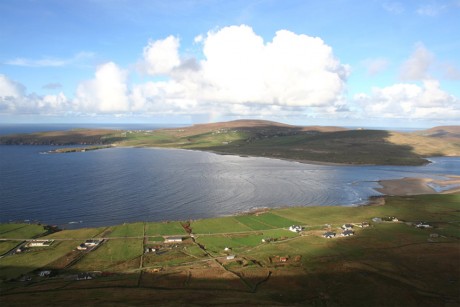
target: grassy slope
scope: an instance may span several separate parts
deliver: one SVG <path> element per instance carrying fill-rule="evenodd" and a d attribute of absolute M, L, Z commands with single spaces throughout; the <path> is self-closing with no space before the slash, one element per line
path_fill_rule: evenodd
<path fill-rule="evenodd" d="M 206 247 L 208 254 L 219 257 L 221 265 L 210 258 L 189 239 L 181 245 L 158 254 L 143 254 L 142 237 L 136 239 L 113 238 L 72 266 L 69 272 L 100 270 L 124 274 L 98 278 L 92 281 L 73 281 L 66 277 L 35 281 L 28 285 L 17 283 L 1 283 L 1 300 L 10 305 L 19 305 L 32 295 L 38 303 L 44 303 L 52 296 L 54 302 L 64 302 L 78 298 L 89 304 L 96 298 L 107 304 L 125 303 L 140 304 L 155 298 L 156 302 L 199 304 L 205 299 L 208 304 L 244 304 L 359 305 L 401 305 L 406 306 L 460 304 L 458 291 L 460 272 L 458 261 L 460 254 L 460 194 L 448 195 L 429 195 L 406 197 L 387 197 L 385 205 L 357 207 L 310 207 L 288 208 L 250 215 L 192 221 L 191 226 L 197 241 Z M 3 278 L 42 267 L 74 248 L 79 241 L 63 241 L 52 248 L 0 259 Z M 436 228 L 426 230 L 418 229 L 405 223 L 378 223 L 366 229 L 355 229 L 356 236 L 348 238 L 325 239 L 321 237 L 327 223 L 336 232 L 343 223 L 368 221 L 375 217 L 395 216 L 406 221 L 426 221 Z M 151 234 L 176 229 L 182 233 L 177 223 L 146 223 Z M 140 234 L 141 223 L 113 227 L 119 233 L 128 236 Z M 302 236 L 277 227 L 287 227 L 294 221 L 307 227 Z M 64 233 L 71 239 L 85 233 L 91 236 L 102 229 L 92 230 L 75 230 Z M 237 261 L 226 261 L 224 247 L 232 247 L 231 253 L 237 254 Z M 276 242 L 262 243 L 261 238 L 277 238 Z M 279 256 L 288 256 L 287 263 L 278 263 Z M 162 267 L 163 271 L 154 274 L 149 269 Z M 90 294 L 92 288 L 98 288 L 98 293 Z M 81 297 L 79 289 L 84 289 L 85 296 Z M 144 267 L 144 272 L 140 275 L 138 267 Z M 124 293 L 120 297 L 113 293 Z M 180 300 L 187 296 L 187 302 Z"/>
<path fill-rule="evenodd" d="M 108 144 L 115 143 L 122 146 L 145 146 L 208 150 L 223 153 L 260 156 L 308 161 L 361 164 L 420 165 L 427 162 L 423 157 L 434 156 L 460 156 L 460 135 L 458 126 L 436 128 L 415 133 L 401 133 L 379 130 L 349 130 L 337 127 L 322 127 L 314 126 L 310 127 L 292 126 L 273 122 L 250 120 L 241 120 L 221 123 L 196 125 L 184 128 L 149 131 L 78 130 L 73 130 L 65 132 L 50 132 L 8 136 L 0 137 L 0 144 Z"/>

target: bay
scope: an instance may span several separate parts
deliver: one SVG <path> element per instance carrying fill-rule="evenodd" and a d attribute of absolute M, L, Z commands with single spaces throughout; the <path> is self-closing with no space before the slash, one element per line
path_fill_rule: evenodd
<path fill-rule="evenodd" d="M 57 154 L 39 154 L 54 148 L 50 146 L 0 146 L 0 222 L 21 221 L 27 220 L 63 226 L 67 228 L 88 227 L 119 224 L 124 222 L 145 221 L 186 220 L 228 215 L 264 207 L 273 208 L 289 206 L 336 205 L 352 206 L 365 203 L 369 196 L 380 194 L 374 190 L 378 185 L 378 180 L 408 177 L 426 177 L 440 179 L 445 175 L 460 175 L 460 157 L 432 158 L 433 163 L 424 166 L 412 167 L 390 166 L 337 166 L 313 165 L 265 158 L 245 157 L 172 149 L 134 148 L 115 148 L 79 153 Z"/>

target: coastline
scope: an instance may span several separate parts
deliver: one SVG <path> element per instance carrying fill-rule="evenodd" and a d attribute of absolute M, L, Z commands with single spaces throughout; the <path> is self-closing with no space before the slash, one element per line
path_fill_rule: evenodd
<path fill-rule="evenodd" d="M 428 178 L 415 178 L 407 177 L 400 179 L 385 180 L 377 181 L 383 187 L 375 189 L 384 195 L 397 196 L 420 195 L 425 194 L 445 194 L 460 193 L 460 176 L 446 176 L 447 180 L 439 180 Z"/>

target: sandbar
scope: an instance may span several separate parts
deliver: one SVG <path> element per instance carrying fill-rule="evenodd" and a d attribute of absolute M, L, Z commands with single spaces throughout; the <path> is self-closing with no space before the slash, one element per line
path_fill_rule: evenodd
<path fill-rule="evenodd" d="M 440 193 L 444 194 L 449 193 L 460 193 L 460 176 L 448 176 L 446 180 L 437 180 L 429 178 L 406 178 L 390 180 L 382 180 L 378 183 L 383 187 L 375 189 L 379 192 L 386 195 L 391 195 L 402 196 L 409 195 L 432 194 Z"/>

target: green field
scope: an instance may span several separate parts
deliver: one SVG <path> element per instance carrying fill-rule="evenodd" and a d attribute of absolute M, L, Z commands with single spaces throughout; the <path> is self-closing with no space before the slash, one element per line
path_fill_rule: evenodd
<path fill-rule="evenodd" d="M 460 257 L 460 194 L 399 197 L 388 197 L 378 205 L 355 207 L 303 207 L 272 210 L 245 215 L 190 221 L 194 236 L 180 243 L 166 244 L 160 241 L 163 235 L 185 234 L 180 222 L 160 223 L 145 223 L 147 239 L 144 246 L 144 222 L 101 228 L 63 231 L 52 235 L 56 240 L 51 247 L 32 249 L 23 253 L 0 258 L 0 300 L 7 305 L 21 305 L 27 298 L 34 299 L 34 304 L 43 305 L 51 299 L 55 302 L 76 301 L 88 306 L 96 302 L 102 305 L 139 305 L 154 300 L 157 305 L 202 305 L 205 300 L 208 305 L 284 305 L 355 306 L 357 301 L 367 305 L 418 306 L 455 306 L 460 304 L 459 285 L 460 268 L 458 264 Z M 326 239 L 321 236 L 327 230 L 340 234 L 342 224 L 363 221 L 372 223 L 368 228 L 354 228 L 355 236 Z M 85 239 L 111 232 L 112 237 L 94 250 L 85 252 L 71 251 Z M 66 268 L 62 267 L 53 278 L 37 278 L 37 270 L 53 267 L 57 260 L 63 261 L 71 256 L 82 256 Z M 100 272 L 93 281 L 76 281 L 71 277 L 80 272 Z M 373 223 L 371 218 L 394 216 L 400 221 Z M 299 234 L 288 231 L 287 227 L 294 224 L 308 226 Z M 8 281 L 27 273 L 34 279 L 29 282 Z M 419 229 L 412 224 L 421 221 L 428 222 L 433 228 Z M 2 241 L 0 247 L 7 251 L 15 241 Z M 2 226 L 4 231 L 17 235 L 12 226 Z M 159 248 L 156 252 L 144 253 L 145 246 Z M 235 259 L 227 259 L 227 255 L 236 255 Z"/>
<path fill-rule="evenodd" d="M 144 223 L 139 222 L 137 223 L 126 223 L 121 225 L 115 226 L 113 226 L 112 230 L 108 236 L 109 237 L 139 237 L 144 236 Z"/>
<path fill-rule="evenodd" d="M 101 227 L 97 228 L 86 228 L 71 230 L 63 230 L 46 236 L 45 238 L 54 239 L 69 239 L 67 238 L 79 239 L 84 240 L 85 239 L 97 237 L 99 235 L 107 228 L 105 227 Z"/>
<path fill-rule="evenodd" d="M 96 270 L 104 270 L 121 271 L 139 268 L 139 257 L 143 254 L 142 239 L 119 239 L 117 240 L 109 240 L 94 251 L 85 256 L 79 263 L 72 267 L 73 270 L 87 271 Z"/>
<path fill-rule="evenodd" d="M 11 256 L 0 258 L 0 280 L 5 280 L 18 277 L 22 274 L 44 267 L 48 264 L 59 258 L 76 247 L 81 242 L 70 240 L 68 241 L 54 242 L 50 247 L 42 248 L 34 248 L 29 251 Z"/>
<path fill-rule="evenodd" d="M 180 222 L 158 222 L 156 223 L 146 223 L 146 235 L 149 236 L 156 236 L 161 235 L 159 236 L 168 235 L 177 235 L 186 234 L 185 229 L 181 226 Z"/>
<path fill-rule="evenodd" d="M 12 224 L 0 224 L 0 238 L 21 239 L 29 239 L 42 234 L 45 232 L 43 226 L 34 224 L 11 223 Z"/>

